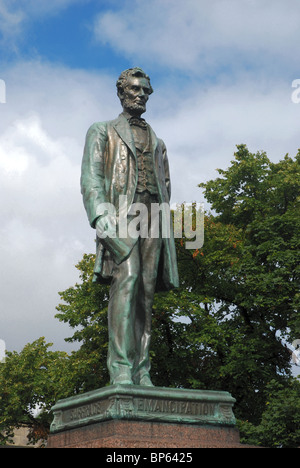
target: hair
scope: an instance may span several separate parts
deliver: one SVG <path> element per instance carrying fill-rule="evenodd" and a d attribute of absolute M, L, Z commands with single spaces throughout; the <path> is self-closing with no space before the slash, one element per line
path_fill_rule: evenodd
<path fill-rule="evenodd" d="M 149 83 L 150 89 L 150 93 L 148 94 L 153 94 L 153 89 L 150 82 L 150 77 L 140 68 L 138 67 L 134 67 L 136 68 L 131 68 L 124 71 L 123 71 L 118 79 L 116 84 L 117 88 L 117 93 L 120 99 L 126 86 L 128 82 L 128 78 L 133 76 L 136 77 L 141 77 L 147 79 Z"/>

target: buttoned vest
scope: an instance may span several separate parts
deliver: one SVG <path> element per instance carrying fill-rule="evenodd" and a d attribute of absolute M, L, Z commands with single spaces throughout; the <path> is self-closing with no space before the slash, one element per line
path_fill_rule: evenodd
<path fill-rule="evenodd" d="M 148 127 L 142 128 L 133 124 L 131 127 L 134 138 L 137 156 L 138 164 L 138 175 L 137 192 L 141 193 L 147 191 L 152 194 L 158 194 L 157 186 L 154 174 L 153 159 L 152 148 L 150 134 Z"/>

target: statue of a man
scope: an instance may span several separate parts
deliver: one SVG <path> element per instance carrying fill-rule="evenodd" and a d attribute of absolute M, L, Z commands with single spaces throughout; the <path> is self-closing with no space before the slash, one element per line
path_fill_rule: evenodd
<path fill-rule="evenodd" d="M 160 216 L 151 216 L 151 207 L 154 203 L 160 206 L 170 203 L 170 178 L 166 148 L 162 140 L 158 139 L 150 126 L 141 116 L 146 110 L 146 104 L 153 91 L 149 77 L 139 67 L 123 71 L 117 82 L 118 95 L 124 111 L 115 120 L 92 124 L 87 134 L 82 165 L 81 186 L 84 204 L 91 226 L 96 229 L 97 251 L 93 281 L 111 283 L 108 311 L 109 345 L 107 361 L 111 384 L 130 384 L 151 386 L 149 350 L 151 334 L 152 308 L 155 291 L 178 287 L 178 275 L 174 237 L 171 225 L 168 236 L 163 235 L 161 228 L 165 211 L 159 210 Z M 148 214 L 140 226 L 140 232 L 148 230 L 145 236 L 120 235 L 121 217 L 127 227 L 134 218 L 129 209 L 135 203 L 143 204 Z"/>

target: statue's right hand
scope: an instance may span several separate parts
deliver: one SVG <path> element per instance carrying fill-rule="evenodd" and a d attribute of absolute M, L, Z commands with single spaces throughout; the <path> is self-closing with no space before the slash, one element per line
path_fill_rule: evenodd
<path fill-rule="evenodd" d="M 107 237 L 112 238 L 116 238 L 116 230 L 117 224 L 115 215 L 107 214 L 99 217 L 96 222 L 96 228 L 97 236 L 101 239 L 106 239 Z"/>
<path fill-rule="evenodd" d="M 125 260 L 129 255 L 134 244 L 135 243 L 127 239 L 122 239 L 117 236 L 117 225 L 116 216 L 111 214 L 107 214 L 99 217 L 96 222 L 96 229 L 97 235 L 101 242 L 104 246 L 112 255 L 116 263 L 119 264 Z"/>

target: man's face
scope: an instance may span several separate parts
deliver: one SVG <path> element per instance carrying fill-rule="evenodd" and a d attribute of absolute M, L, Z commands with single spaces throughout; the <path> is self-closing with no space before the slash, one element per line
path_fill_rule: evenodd
<path fill-rule="evenodd" d="M 149 98 L 150 90 L 150 86 L 148 81 L 146 78 L 138 77 L 128 77 L 128 81 L 123 93 L 123 109 L 133 115 L 137 115 L 139 116 L 145 112 L 146 112 L 146 104 Z"/>

